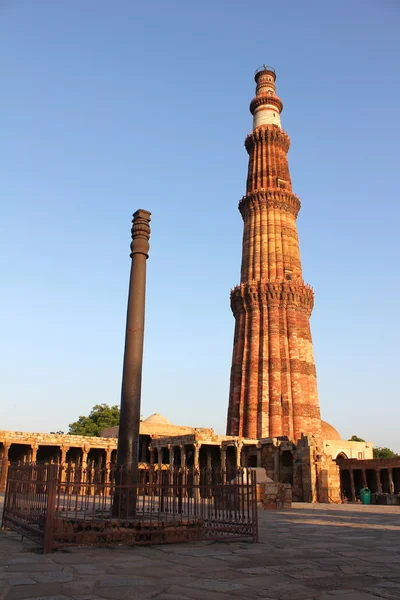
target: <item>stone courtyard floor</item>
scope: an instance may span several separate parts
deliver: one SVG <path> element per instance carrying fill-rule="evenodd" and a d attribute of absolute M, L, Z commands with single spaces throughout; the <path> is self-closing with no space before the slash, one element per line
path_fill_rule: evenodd
<path fill-rule="evenodd" d="M 169 600 L 225 600 L 265 598 L 303 600 L 311 599 L 330 600 L 371 600 L 375 598 L 400 599 L 400 507 L 296 504 L 293 509 L 279 512 L 259 511 L 260 544 L 209 542 L 148 547 L 84 548 L 61 551 L 45 556 L 37 551 L 32 543 L 9 531 L 0 531 L 0 600 L 25 600 L 29 598 L 48 600 L 146 599 Z"/>

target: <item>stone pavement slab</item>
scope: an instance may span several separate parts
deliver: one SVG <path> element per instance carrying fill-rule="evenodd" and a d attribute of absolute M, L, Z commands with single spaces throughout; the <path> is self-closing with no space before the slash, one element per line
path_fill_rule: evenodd
<path fill-rule="evenodd" d="M 151 600 L 226 600 L 263 598 L 267 600 L 373 600 L 379 599 L 400 600 L 400 507 L 296 504 L 292 509 L 283 511 L 263 511 L 259 513 L 260 544 L 237 542 L 201 542 L 158 547 L 72 548 L 44 556 L 34 544 L 9 531 L 0 531 L 0 600 Z"/>

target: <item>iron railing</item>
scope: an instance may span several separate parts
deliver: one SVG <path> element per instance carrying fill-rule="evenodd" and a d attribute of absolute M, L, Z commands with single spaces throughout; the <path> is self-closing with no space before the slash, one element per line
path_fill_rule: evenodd
<path fill-rule="evenodd" d="M 11 464 L 9 468 L 3 513 L 2 526 L 16 531 L 42 545 L 45 553 L 54 549 L 73 545 L 92 546 L 122 544 L 141 545 L 212 539 L 248 539 L 258 542 L 256 479 L 255 470 L 240 469 L 232 471 L 186 468 L 177 468 L 143 465 L 133 474 L 117 468 L 113 465 L 92 467 L 70 466 L 64 467 L 57 464 Z"/>
<path fill-rule="evenodd" d="M 254 74 L 256 77 L 258 73 L 266 71 L 272 72 L 275 76 L 276 72 L 275 69 L 273 67 L 265 65 L 261 65 L 263 66 L 258 67 L 255 72 Z"/>

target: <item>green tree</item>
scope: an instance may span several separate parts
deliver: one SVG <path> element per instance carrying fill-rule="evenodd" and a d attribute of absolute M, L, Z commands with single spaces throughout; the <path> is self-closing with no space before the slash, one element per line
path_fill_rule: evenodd
<path fill-rule="evenodd" d="M 119 405 L 111 406 L 103 403 L 94 406 L 88 416 L 80 416 L 78 420 L 70 424 L 68 433 L 74 435 L 101 437 L 101 432 L 106 428 L 119 425 L 120 413 Z"/>
<path fill-rule="evenodd" d="M 358 442 L 365 442 L 365 440 L 355 435 L 351 435 L 353 436 L 350 438 L 349 437 L 349 441 Z"/>
<path fill-rule="evenodd" d="M 373 457 L 376 459 L 393 458 L 399 456 L 395 452 L 390 449 L 386 447 L 375 447 L 373 450 Z"/>

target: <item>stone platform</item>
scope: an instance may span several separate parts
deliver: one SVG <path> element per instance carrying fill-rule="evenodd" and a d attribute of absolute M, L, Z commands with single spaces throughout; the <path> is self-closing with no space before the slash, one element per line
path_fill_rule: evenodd
<path fill-rule="evenodd" d="M 277 511 L 259 511 L 260 527 L 260 543 L 227 542 L 181 544 L 166 546 L 103 549 L 89 548 L 61 551 L 45 556 L 38 553 L 34 545 L 7 531 L 0 532 L 0 600 L 23 600 L 38 598 L 50 600 L 144 599 L 171 600 L 221 600 L 267 598 L 299 600 L 317 599 L 372 600 L 376 598 L 400 599 L 400 507 L 349 505 L 294 504 L 291 510 Z"/>

